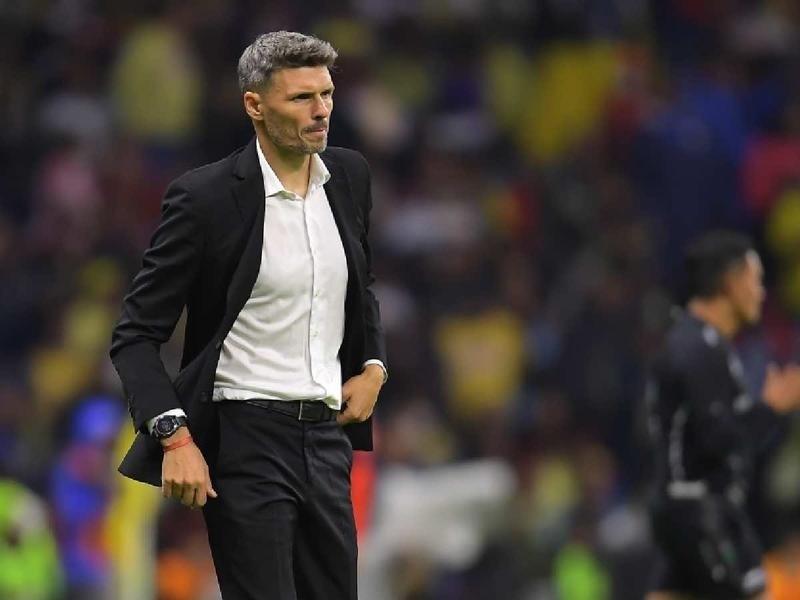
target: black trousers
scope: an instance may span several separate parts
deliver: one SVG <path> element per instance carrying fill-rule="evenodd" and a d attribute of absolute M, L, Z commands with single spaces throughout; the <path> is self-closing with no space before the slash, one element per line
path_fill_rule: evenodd
<path fill-rule="evenodd" d="M 723 496 L 712 495 L 699 499 L 683 499 L 658 498 L 650 504 L 653 537 L 663 554 L 652 589 L 700 596 L 704 598 L 724 600 L 748 599 L 763 592 L 766 586 L 766 577 L 761 565 L 762 551 L 756 534 L 743 510 L 730 502 Z"/>
<path fill-rule="evenodd" d="M 356 533 L 350 494 L 350 472 L 352 465 L 352 445 L 337 421 L 309 422 L 239 401 L 224 401 L 218 408 L 220 424 L 219 456 L 212 467 L 212 482 L 219 497 L 208 501 L 204 509 L 210 545 L 223 600 L 357 600 L 357 554 Z"/>

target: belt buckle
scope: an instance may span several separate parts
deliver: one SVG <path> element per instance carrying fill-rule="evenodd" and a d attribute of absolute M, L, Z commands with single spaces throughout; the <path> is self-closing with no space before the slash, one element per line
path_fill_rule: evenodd
<path fill-rule="evenodd" d="M 308 420 L 310 419 L 304 419 L 303 415 L 303 411 L 305 404 L 306 406 L 306 401 L 301 399 L 300 403 L 298 415 L 297 419 L 300 421 Z"/>

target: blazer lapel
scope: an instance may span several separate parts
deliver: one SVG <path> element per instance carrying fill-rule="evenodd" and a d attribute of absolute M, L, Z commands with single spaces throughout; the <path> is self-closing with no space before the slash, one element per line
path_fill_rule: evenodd
<path fill-rule="evenodd" d="M 348 269 L 348 296 L 351 291 L 351 285 L 354 291 L 360 289 L 361 273 L 354 261 L 354 245 L 359 243 L 359 237 L 356 230 L 356 217 L 354 213 L 354 205 L 347 175 L 343 168 L 329 157 L 321 155 L 323 160 L 331 175 L 330 179 L 324 187 L 343 245 Z"/>
<path fill-rule="evenodd" d="M 264 206 L 264 187 L 263 178 L 258 161 L 256 146 L 256 139 L 255 136 L 239 155 L 234 165 L 233 173 L 234 181 L 232 189 L 238 211 L 243 223 L 249 223 L 257 211 Z"/>
<path fill-rule="evenodd" d="M 344 379 L 357 372 L 353 362 L 354 343 L 355 337 L 360 330 L 355 320 L 362 312 L 361 305 L 362 273 L 355 258 L 355 245 L 359 243 L 358 226 L 348 178 L 346 172 L 339 164 L 323 154 L 322 158 L 332 176 L 324 187 L 344 249 L 348 271 L 348 278 L 345 302 L 345 333 L 340 352 L 340 358 Z"/>
<path fill-rule="evenodd" d="M 234 180 L 232 191 L 242 222 L 243 233 L 247 238 L 242 255 L 234 273 L 227 293 L 226 316 L 222 323 L 222 334 L 226 335 L 250 295 L 259 271 L 262 253 L 265 205 L 263 177 L 258 162 L 255 136 L 237 159 L 233 172 Z"/>
<path fill-rule="evenodd" d="M 225 336 L 249 297 L 258 275 L 262 254 L 265 207 L 263 178 L 256 153 L 256 139 L 254 137 L 238 158 L 233 173 L 235 179 L 232 190 L 247 239 L 241 259 L 233 275 L 227 296 L 226 312 L 217 340 Z M 353 313 L 353 302 L 359 302 L 362 274 L 354 259 L 354 246 L 358 243 L 357 222 L 347 174 L 339 164 L 323 154 L 322 158 L 331 174 L 329 181 L 324 187 L 342 242 L 348 269 L 348 280 L 346 306 L 347 318 Z"/>

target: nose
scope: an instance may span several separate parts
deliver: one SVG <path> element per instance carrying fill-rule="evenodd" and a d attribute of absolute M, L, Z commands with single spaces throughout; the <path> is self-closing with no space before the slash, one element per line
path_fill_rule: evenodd
<path fill-rule="evenodd" d="M 312 113 L 312 117 L 316 120 L 326 119 L 330 114 L 332 109 L 330 101 L 319 95 L 317 95 L 313 104 Z"/>

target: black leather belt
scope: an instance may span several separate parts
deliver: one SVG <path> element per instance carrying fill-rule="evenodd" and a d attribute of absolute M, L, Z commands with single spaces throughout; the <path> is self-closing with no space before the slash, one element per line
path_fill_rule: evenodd
<path fill-rule="evenodd" d="M 248 404 L 287 415 L 301 421 L 308 421 L 312 422 L 329 421 L 335 420 L 339 412 L 331 408 L 326 404 L 319 400 L 296 400 L 290 401 L 259 399 L 243 400 Z"/>

